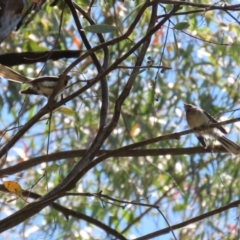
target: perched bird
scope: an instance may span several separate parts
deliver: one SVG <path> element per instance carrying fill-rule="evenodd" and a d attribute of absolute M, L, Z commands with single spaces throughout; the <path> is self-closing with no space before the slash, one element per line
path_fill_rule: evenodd
<path fill-rule="evenodd" d="M 38 77 L 34 79 L 30 78 L 28 78 L 9 68 L 3 65 L 0 65 L 0 76 L 5 78 L 11 81 L 17 82 L 22 84 L 26 84 L 30 87 L 25 90 L 20 91 L 21 94 L 25 94 L 42 95 L 46 97 L 50 96 L 57 85 L 59 80 L 59 77 L 53 76 L 46 76 Z M 59 90 L 58 94 L 62 93 L 67 85 L 70 78 L 70 76 L 66 76 L 66 78 L 64 82 L 64 86 Z"/>
<path fill-rule="evenodd" d="M 220 142 L 223 147 L 229 152 L 236 155 L 240 154 L 240 146 L 236 144 L 224 136 L 227 132 L 223 126 L 219 125 L 214 128 L 204 129 L 205 130 L 196 131 L 195 134 L 198 139 L 204 148 L 207 148 L 207 145 L 205 141 L 205 136 L 209 136 Z M 186 117 L 189 127 L 193 129 L 196 128 L 206 126 L 210 124 L 216 123 L 219 122 L 215 119 L 208 113 L 202 109 L 190 104 L 185 103 L 184 106 L 186 113 Z"/>

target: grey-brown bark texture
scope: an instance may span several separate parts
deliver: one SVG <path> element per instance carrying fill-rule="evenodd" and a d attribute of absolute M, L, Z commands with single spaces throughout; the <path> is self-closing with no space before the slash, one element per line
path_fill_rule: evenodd
<path fill-rule="evenodd" d="M 0 0 L 0 43 L 15 29 L 20 20 L 22 16 L 22 12 L 24 7 L 24 3 L 23 0 Z"/>

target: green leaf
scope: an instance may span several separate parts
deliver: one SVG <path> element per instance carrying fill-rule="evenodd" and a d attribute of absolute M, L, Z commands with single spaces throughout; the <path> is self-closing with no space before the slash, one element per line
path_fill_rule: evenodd
<path fill-rule="evenodd" d="M 77 137 L 79 137 L 79 129 L 74 123 L 75 134 L 76 132 Z"/>
<path fill-rule="evenodd" d="M 186 209 L 186 204 L 180 203 L 177 204 L 173 206 L 173 211 L 177 212 L 182 211 Z"/>
<path fill-rule="evenodd" d="M 44 170 L 44 171 L 49 173 L 53 173 L 57 171 L 59 167 L 59 165 L 54 163 L 54 164 L 48 166 L 44 168 L 41 169 Z"/>
<path fill-rule="evenodd" d="M 191 25 L 187 22 L 179 22 L 181 23 L 177 23 L 174 27 L 174 29 L 181 30 L 186 29 Z"/>
<path fill-rule="evenodd" d="M 98 25 L 94 25 L 85 27 L 84 30 L 88 32 L 97 33 L 107 33 L 116 31 L 116 27 L 109 25 L 104 24 L 100 24 Z"/>
<path fill-rule="evenodd" d="M 56 111 L 58 111 L 68 116 L 74 116 L 76 112 L 72 110 L 73 109 L 66 107 L 62 106 L 56 109 Z"/>
<path fill-rule="evenodd" d="M 175 49 L 176 53 L 176 56 L 179 57 L 179 52 L 177 39 L 174 31 L 173 30 L 174 42 Z"/>

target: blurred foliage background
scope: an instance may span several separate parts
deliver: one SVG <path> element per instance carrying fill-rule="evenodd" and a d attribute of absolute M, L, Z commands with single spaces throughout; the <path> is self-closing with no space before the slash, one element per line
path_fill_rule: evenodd
<path fill-rule="evenodd" d="M 134 143 L 188 129 L 185 119 L 183 104 L 185 102 L 200 106 L 220 120 L 225 120 L 239 117 L 239 39 L 239 7 L 233 11 L 220 9 L 226 6 L 237 4 L 237 1 L 220 2 L 206 1 L 196 1 L 192 2 L 181 2 L 181 8 L 153 35 L 142 65 L 146 67 L 139 72 L 129 95 L 122 106 L 120 118 L 115 128 L 100 148 L 104 150 L 112 150 Z M 239 199 L 240 193 L 239 157 L 222 152 L 214 153 L 202 152 L 194 134 L 183 135 L 179 140 L 173 139 L 141 147 L 141 149 L 173 149 L 167 153 L 156 156 L 139 156 L 111 157 L 98 164 L 85 174 L 72 192 L 77 193 L 102 193 L 121 202 L 95 196 L 66 196 L 55 201 L 76 212 L 84 214 L 105 224 L 118 232 L 127 239 L 134 239 L 185 221 L 223 206 Z M 66 151 L 88 149 L 98 131 L 101 102 L 101 84 L 97 83 L 89 89 L 68 102 L 64 105 L 75 112 L 70 116 L 58 110 L 52 113 L 50 122 L 48 114 L 33 126 L 5 155 L 5 169 L 38 156 Z M 60 0 L 53 8 L 46 1 L 30 23 L 8 36 L 1 44 L 1 54 L 58 50 L 63 51 L 87 51 L 83 44 L 71 13 L 65 2 Z M 16 236 L 27 239 L 39 238 L 48 239 L 116 239 L 110 234 L 87 220 L 71 217 L 67 221 L 61 213 L 48 206 L 38 214 L 17 226 L 2 233 L 5 238 Z M 1 79 L 0 96 L 1 148 L 22 128 L 46 103 L 47 99 L 37 96 L 22 96 L 18 92 L 23 86 Z M 127 31 L 141 8 L 143 1 L 83 1 L 77 0 L 76 5 L 89 14 L 96 24 L 106 24 L 117 27 L 115 31 L 102 34 L 107 42 L 120 36 Z M 6 174 L 1 179 L 16 181 L 25 189 L 43 195 L 61 182 L 81 159 L 81 155 L 73 158 L 41 163 L 10 175 Z M 231 208 L 174 230 L 175 239 L 239 239 L 239 208 Z M 128 81 L 139 52 L 139 48 L 107 75 L 109 94 L 108 121 L 112 117 L 115 103 Z M 145 10 L 130 37 L 109 46 L 109 67 L 145 35 L 151 17 L 152 5 Z M 24 64 L 13 66 L 14 70 L 33 78 L 39 75 L 58 75 L 76 58 L 64 57 L 58 60 L 38 61 L 33 64 Z M 67 96 L 86 85 L 89 79 L 96 77 L 98 72 L 89 56 L 71 70 L 71 84 L 63 96 Z M 11 193 L 1 192 L 1 220 L 28 204 L 20 198 L 8 203 L 13 197 Z M 159 0 L 157 4 L 157 20 L 160 21 L 173 7 L 173 3 Z M 228 137 L 239 143 L 239 122 L 226 126 L 231 133 Z M 100 44 L 96 34 L 85 31 L 88 40 L 92 47 Z M 174 154 L 174 149 L 197 147 L 195 153 Z M 84 27 L 89 26 L 88 21 L 78 11 L 78 17 Z M 157 239 L 174 239 L 173 231 L 170 231 Z M 99 61 L 103 63 L 103 51 L 99 50 L 95 53 Z M 55 171 L 47 169 L 53 165 Z M 163 70 L 158 66 L 169 67 Z M 134 200 L 138 205 L 130 204 Z M 152 206 L 159 207 L 160 212 Z M 26 4 L 33 4 L 30 0 Z"/>

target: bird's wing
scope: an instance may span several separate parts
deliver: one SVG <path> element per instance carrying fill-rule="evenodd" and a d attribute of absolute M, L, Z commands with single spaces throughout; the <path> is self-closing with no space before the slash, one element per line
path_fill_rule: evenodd
<path fill-rule="evenodd" d="M 208 119 L 209 117 L 210 123 L 212 122 L 213 123 L 217 123 L 219 122 L 210 115 L 210 114 L 205 111 L 204 110 L 204 114 L 207 115 Z M 227 134 L 227 132 L 225 128 L 220 125 L 215 127 L 218 128 L 222 133 Z"/>
<path fill-rule="evenodd" d="M 17 82 L 20 83 L 28 83 L 31 79 L 28 78 L 24 76 L 13 70 L 12 69 L 0 64 L 0 76 L 5 78 L 11 81 Z"/>
<path fill-rule="evenodd" d="M 207 146 L 207 145 L 204 137 L 202 136 L 197 136 L 197 137 L 199 141 L 206 150 Z"/>
<path fill-rule="evenodd" d="M 38 92 L 31 88 L 26 88 L 28 89 L 22 90 L 19 92 L 22 94 L 27 94 L 36 95 L 40 95 Z"/>

